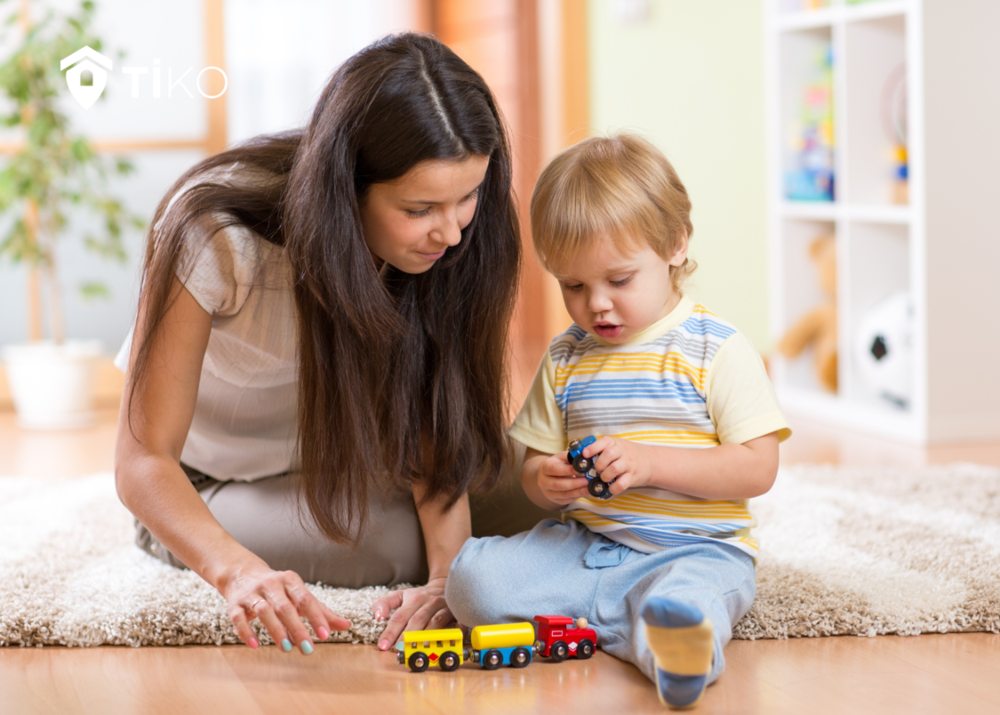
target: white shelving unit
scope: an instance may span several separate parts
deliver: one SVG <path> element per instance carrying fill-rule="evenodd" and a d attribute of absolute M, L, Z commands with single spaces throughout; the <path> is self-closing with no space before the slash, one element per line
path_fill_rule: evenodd
<path fill-rule="evenodd" d="M 818 385 L 810 354 L 793 361 L 775 360 L 774 379 L 783 406 L 791 413 L 827 420 L 878 435 L 921 443 L 1000 438 L 1000 328 L 991 327 L 1000 310 L 1000 196 L 1000 130 L 1000 57 L 994 48 L 1000 21 L 1000 3 L 971 0 L 870 0 L 861 3 L 832 0 L 817 8 L 805 0 L 766 0 L 765 36 L 768 103 L 769 221 L 772 288 L 770 320 L 775 337 L 823 299 L 807 246 L 818 234 L 835 234 L 838 269 L 838 392 L 833 395 Z M 834 199 L 808 202 L 786 199 L 786 172 L 796 153 L 790 138 L 800 120 L 803 95 L 815 81 L 816 58 L 832 52 Z M 909 400 L 902 406 L 879 396 L 855 355 L 859 324 L 873 306 L 902 290 L 911 295 L 913 308 Z M 892 138 L 885 126 L 887 97 L 904 97 L 909 177 L 906 204 L 894 199 Z M 893 78 L 901 78 L 905 93 L 892 95 Z"/>

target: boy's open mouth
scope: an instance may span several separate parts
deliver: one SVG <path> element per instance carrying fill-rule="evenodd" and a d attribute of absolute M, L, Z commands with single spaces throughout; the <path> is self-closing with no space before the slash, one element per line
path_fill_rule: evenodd
<path fill-rule="evenodd" d="M 606 339 L 612 339 L 618 337 L 621 333 L 623 329 L 623 326 L 609 323 L 595 323 L 593 327 L 594 332 L 599 336 Z"/>

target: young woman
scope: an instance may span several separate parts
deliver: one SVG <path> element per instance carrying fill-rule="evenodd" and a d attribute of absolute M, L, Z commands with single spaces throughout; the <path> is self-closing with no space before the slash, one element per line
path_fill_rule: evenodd
<path fill-rule="evenodd" d="M 449 565 L 470 532 L 469 486 L 496 483 L 506 458 L 506 332 L 515 294 L 521 247 L 511 195 L 511 155 L 493 97 L 481 77 L 445 46 L 429 37 L 409 34 L 385 38 L 351 57 L 330 79 L 305 130 L 262 137 L 200 163 L 180 178 L 156 211 L 145 263 L 138 317 L 128 355 L 128 379 L 118 436 L 116 474 L 119 496 L 137 518 L 138 544 L 169 563 L 188 566 L 221 592 L 241 641 L 258 647 L 249 623 L 256 617 L 285 651 L 313 652 L 304 617 L 319 640 L 350 625 L 312 597 L 303 580 L 348 587 L 408 582 L 425 584 L 394 593 L 375 604 L 376 615 L 391 617 L 378 645 L 388 649 L 404 628 L 440 627 L 453 619 L 442 598 Z"/>

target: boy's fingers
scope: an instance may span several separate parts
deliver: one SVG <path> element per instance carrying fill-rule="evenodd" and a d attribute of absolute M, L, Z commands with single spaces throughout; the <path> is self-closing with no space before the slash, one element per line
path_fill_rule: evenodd
<path fill-rule="evenodd" d="M 630 478 L 628 475 L 623 477 L 619 478 L 609 486 L 609 492 L 613 495 L 617 496 L 628 489 L 630 485 Z"/>
<path fill-rule="evenodd" d="M 583 450 L 583 455 L 589 458 L 608 449 L 613 443 L 612 438 L 606 437 L 600 437 L 593 443 Z"/>

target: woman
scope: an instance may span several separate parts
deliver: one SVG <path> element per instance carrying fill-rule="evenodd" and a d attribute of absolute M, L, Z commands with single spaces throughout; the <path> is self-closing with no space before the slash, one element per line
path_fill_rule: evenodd
<path fill-rule="evenodd" d="M 285 651 L 313 652 L 304 617 L 320 640 L 349 625 L 304 589 L 303 579 L 347 587 L 408 582 L 425 585 L 395 592 L 375 604 L 376 616 L 391 617 L 378 646 L 390 648 L 404 628 L 441 627 L 453 619 L 442 598 L 449 565 L 470 532 L 469 487 L 496 482 L 507 457 L 505 371 L 507 328 L 514 296 L 521 247 L 512 200 L 510 153 L 494 100 L 481 77 L 446 47 L 429 37 L 409 34 L 382 39 L 348 60 L 329 81 L 305 130 L 255 140 L 202 162 L 179 179 L 154 216 L 118 434 L 116 478 L 120 498 L 137 518 L 139 544 L 167 562 L 192 568 L 224 596 L 239 639 L 251 647 L 259 646 L 248 623 L 256 617 Z"/>

